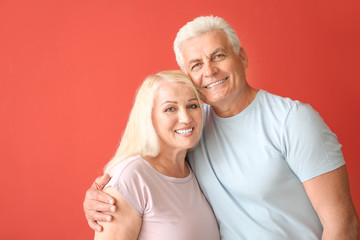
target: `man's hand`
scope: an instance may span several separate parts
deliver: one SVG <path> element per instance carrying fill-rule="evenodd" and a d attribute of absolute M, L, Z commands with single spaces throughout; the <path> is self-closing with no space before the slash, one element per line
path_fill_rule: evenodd
<path fill-rule="evenodd" d="M 94 182 L 91 187 L 87 190 L 83 204 L 83 207 L 85 214 L 87 220 L 89 225 L 93 230 L 101 232 L 103 228 L 95 221 L 106 221 L 110 222 L 112 220 L 112 216 L 102 212 L 115 212 L 116 210 L 115 203 L 115 199 L 102 191 L 103 187 L 109 182 L 110 178 L 109 174 L 105 174 L 105 175 L 98 177 Z"/>

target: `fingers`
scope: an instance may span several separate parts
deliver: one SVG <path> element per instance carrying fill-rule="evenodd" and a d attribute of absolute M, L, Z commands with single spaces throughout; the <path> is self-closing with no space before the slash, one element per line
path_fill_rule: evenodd
<path fill-rule="evenodd" d="M 116 207 L 115 205 L 106 203 L 91 199 L 84 201 L 84 209 L 85 211 L 90 210 L 88 211 L 103 212 L 114 212 L 116 211 Z"/>
<path fill-rule="evenodd" d="M 101 232 L 103 229 L 103 227 L 96 221 L 108 222 L 112 221 L 112 217 L 113 216 L 109 215 L 99 212 L 92 211 L 88 213 L 91 216 L 86 216 L 86 217 L 88 221 L 88 225 L 95 231 Z"/>
<path fill-rule="evenodd" d="M 99 202 L 99 204 L 108 204 L 112 205 L 115 204 L 115 199 L 111 196 L 100 190 L 94 187 L 90 187 L 90 189 L 88 189 L 86 193 L 85 198 L 84 204 L 90 203 L 93 201 Z M 92 206 L 89 206 L 91 209 L 99 211 L 99 209 L 93 209 Z M 96 205 L 95 206 L 96 208 Z"/>
<path fill-rule="evenodd" d="M 92 217 L 95 221 L 110 222 L 112 220 L 112 216 L 101 212 L 94 212 L 94 215 L 93 213 Z"/>
<path fill-rule="evenodd" d="M 102 202 L 111 204 L 115 204 L 115 202 L 114 198 L 103 192 L 102 191 L 104 187 L 109 181 L 111 177 L 107 174 L 103 174 L 105 175 L 96 178 L 96 179 L 90 188 L 87 190 L 84 203 L 85 203 L 86 200 L 91 199 Z M 98 209 L 93 209 L 96 210 Z"/>
<path fill-rule="evenodd" d="M 103 230 L 102 226 L 98 224 L 94 221 L 89 221 L 88 219 L 88 224 L 92 230 L 93 229 L 95 231 L 101 232 Z"/>
<path fill-rule="evenodd" d="M 93 230 L 98 231 L 102 231 L 102 226 L 95 221 L 112 221 L 112 216 L 101 212 L 116 212 L 115 200 L 114 198 L 102 191 L 103 187 L 107 184 L 110 179 L 110 176 L 106 174 L 106 175 L 97 178 L 93 184 L 86 192 L 85 198 L 83 203 L 83 207 L 85 214 L 87 220 L 89 225 Z"/>
<path fill-rule="evenodd" d="M 111 177 L 107 174 L 104 174 L 104 175 L 97 178 L 96 179 L 94 183 L 93 182 L 93 187 L 94 187 L 99 190 L 102 190 L 105 185 L 109 182 L 110 178 Z"/>
<path fill-rule="evenodd" d="M 114 198 L 103 192 L 93 187 L 91 187 L 91 188 L 87 190 L 83 204 L 84 211 L 87 218 L 87 219 L 92 221 L 95 219 L 92 219 L 93 212 L 100 212 L 98 211 L 107 212 L 115 212 L 116 210 L 115 202 Z"/>

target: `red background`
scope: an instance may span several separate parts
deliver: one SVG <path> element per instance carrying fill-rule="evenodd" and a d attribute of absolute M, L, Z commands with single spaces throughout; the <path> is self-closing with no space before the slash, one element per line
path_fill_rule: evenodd
<path fill-rule="evenodd" d="M 360 128 L 359 98 L 360 66 L 360 2 L 356 0 L 333 1 L 323 0 L 290 1 L 286 0 L 224 0 L 220 1 L 208 0 L 192 1 L 186 0 L 176 3 L 172 1 L 68 0 L 0 0 L 0 150 L 1 166 L 0 239 L 92 239 L 93 233 L 88 227 L 83 214 L 82 205 L 85 192 L 96 176 L 102 174 L 102 168 L 114 153 L 128 116 L 135 90 L 145 76 L 166 69 L 177 69 L 172 44 L 178 29 L 186 22 L 200 15 L 221 15 L 235 28 L 249 56 L 248 80 L 251 85 L 284 96 L 310 103 L 323 117 L 342 143 L 351 183 L 351 189 L 356 208 L 360 213 L 359 164 Z"/>

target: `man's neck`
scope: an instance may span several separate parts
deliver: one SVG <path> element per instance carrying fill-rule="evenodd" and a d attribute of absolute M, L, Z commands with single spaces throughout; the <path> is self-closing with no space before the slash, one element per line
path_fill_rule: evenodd
<path fill-rule="evenodd" d="M 224 99 L 224 102 L 220 102 L 216 104 L 211 105 L 218 116 L 225 118 L 231 117 L 236 115 L 243 111 L 255 98 L 259 90 L 257 90 L 249 86 L 245 88 L 244 87 L 243 91 L 236 96 L 232 99 L 230 99 L 226 103 Z"/>

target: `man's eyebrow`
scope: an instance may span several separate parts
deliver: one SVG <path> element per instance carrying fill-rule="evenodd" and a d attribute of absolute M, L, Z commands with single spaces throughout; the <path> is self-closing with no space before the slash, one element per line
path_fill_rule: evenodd
<path fill-rule="evenodd" d="M 202 61 L 201 60 L 200 58 L 195 58 L 197 59 L 193 59 L 189 61 L 188 65 L 190 68 L 192 64 L 198 62 Z"/>
<path fill-rule="evenodd" d="M 220 47 L 218 48 L 217 48 L 214 50 L 209 54 L 210 58 L 214 55 L 218 53 L 219 52 L 225 52 L 225 53 L 227 52 L 225 48 Z M 199 58 L 195 58 L 197 59 L 193 59 L 189 61 L 188 66 L 190 66 L 194 63 L 199 62 L 202 60 Z"/>
<path fill-rule="evenodd" d="M 220 47 L 218 48 L 217 48 L 209 54 L 211 55 L 209 56 L 212 56 L 220 52 L 225 52 L 226 53 L 227 52 L 226 49 L 225 49 L 221 47 Z"/>

